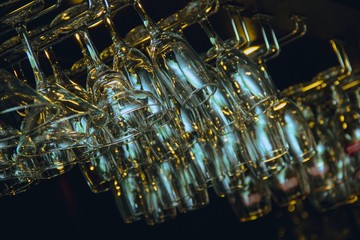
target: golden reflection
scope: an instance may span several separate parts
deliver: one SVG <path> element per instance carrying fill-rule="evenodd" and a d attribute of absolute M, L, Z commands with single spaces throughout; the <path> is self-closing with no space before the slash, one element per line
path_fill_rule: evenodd
<path fill-rule="evenodd" d="M 324 82 L 323 80 L 319 80 L 302 88 L 302 92 L 305 92 L 317 87 L 323 84 Z"/>
<path fill-rule="evenodd" d="M 205 11 L 206 14 L 210 13 L 213 9 L 213 8 L 214 7 L 210 6 L 206 8 Z"/>
<path fill-rule="evenodd" d="M 259 48 L 260 50 L 260 46 L 259 45 L 257 46 L 252 46 L 248 48 L 243 51 L 245 55 L 249 55 L 258 50 Z"/>
<path fill-rule="evenodd" d="M 62 171 L 64 168 L 64 166 L 60 166 L 56 168 L 57 170 Z"/>
<path fill-rule="evenodd" d="M 351 88 L 360 84 L 360 80 L 357 80 L 353 81 L 343 86 L 342 85 L 342 90 L 346 91 L 347 90 Z"/>
<path fill-rule="evenodd" d="M 70 4 L 79 4 L 83 2 L 83 0 L 68 0 Z"/>
<path fill-rule="evenodd" d="M 291 204 L 293 205 L 289 205 L 288 208 L 289 213 L 290 212 L 294 212 L 296 210 L 295 205 Z"/>
<path fill-rule="evenodd" d="M 287 103 L 285 102 L 283 102 L 279 104 L 274 107 L 274 110 L 277 111 L 283 109 L 285 106 L 286 108 Z"/>
<path fill-rule="evenodd" d="M 100 20 L 98 21 L 93 24 L 88 27 L 91 28 L 95 27 L 99 25 L 104 21 L 102 20 Z"/>
<path fill-rule="evenodd" d="M 340 121 L 343 122 L 345 121 L 345 119 L 344 115 L 340 115 L 339 118 Z"/>

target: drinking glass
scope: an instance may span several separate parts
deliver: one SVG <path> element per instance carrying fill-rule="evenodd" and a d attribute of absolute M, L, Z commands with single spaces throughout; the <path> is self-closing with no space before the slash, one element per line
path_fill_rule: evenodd
<path fill-rule="evenodd" d="M 197 110 L 191 109 L 184 107 L 180 107 L 178 102 L 175 109 L 179 109 L 179 115 L 174 116 L 174 124 L 179 130 L 180 135 L 181 151 L 183 152 L 186 159 L 190 159 L 200 170 L 208 185 L 209 186 L 213 186 L 220 185 L 226 170 L 220 157 L 221 149 L 216 135 L 208 121 L 202 122 L 201 116 Z M 172 102 L 176 102 L 174 98 Z"/>
<path fill-rule="evenodd" d="M 187 149 L 188 143 L 177 131 L 179 127 L 172 121 L 170 121 L 165 124 L 160 126 L 154 124 L 154 131 L 150 131 L 145 134 L 146 138 L 144 139 L 143 144 L 148 146 L 150 150 L 150 157 L 158 173 L 171 191 L 169 193 L 180 212 L 183 212 L 196 209 L 200 207 L 205 206 L 208 202 L 206 183 L 203 173 L 200 169 L 198 162 L 194 158 L 190 151 Z"/>
<path fill-rule="evenodd" d="M 133 47 L 132 47 L 117 34 L 117 31 L 111 18 L 111 11 L 107 0 L 103 0 L 104 5 L 107 12 L 104 19 L 105 24 L 111 36 L 113 43 L 114 50 L 113 69 L 117 71 L 122 72 L 127 78 L 130 82 L 133 88 L 137 90 L 145 90 L 152 93 L 160 99 L 166 105 L 170 108 L 167 97 L 167 92 L 158 77 L 154 69 L 152 64 L 148 58 L 139 50 Z"/>
<path fill-rule="evenodd" d="M 300 201 L 305 199 L 309 194 L 311 189 L 310 188 L 309 180 L 304 165 L 303 167 L 303 162 L 296 159 L 291 159 L 294 157 L 288 153 L 282 157 L 288 163 L 287 166 L 276 174 L 274 174 L 263 182 L 269 187 L 271 194 L 272 198 L 277 205 L 281 207 L 288 207 L 293 205 Z"/>
<path fill-rule="evenodd" d="M 13 195 L 26 191 L 29 187 L 37 182 L 38 177 L 38 173 L 32 170 L 34 166 L 22 164 L 19 160 L 16 152 L 16 148 L 18 144 L 18 138 L 14 138 L 15 135 L 21 135 L 15 130 L 10 127 L 5 125 L 4 123 L 0 123 L 0 128 L 1 136 L 5 138 L 10 137 L 6 140 L 1 140 L 0 143 L 0 196 Z M 27 164 L 32 164 L 31 162 L 27 162 Z"/>
<path fill-rule="evenodd" d="M 210 109 L 209 114 L 213 115 L 211 121 L 219 128 L 218 138 L 225 142 L 221 146 L 228 156 L 222 155 L 222 159 L 227 160 L 231 160 L 233 155 L 237 159 L 237 166 L 238 170 L 245 164 L 254 167 L 261 178 L 265 178 L 276 172 L 281 170 L 286 164 L 281 156 L 286 154 L 288 148 L 282 127 L 276 120 L 275 114 L 270 109 L 263 113 L 254 108 L 254 112 L 259 112 L 257 116 L 253 117 L 245 110 L 240 106 L 239 102 L 229 96 L 228 89 L 222 84 L 226 81 L 221 73 L 214 68 L 209 66 L 210 71 L 213 73 L 215 81 L 218 87 L 218 91 L 209 102 Z M 226 163 L 231 165 L 234 171 L 236 165 L 236 161 Z M 264 142 L 259 144 L 262 140 Z"/>
<path fill-rule="evenodd" d="M 143 189 L 142 194 L 145 200 L 144 209 L 145 209 L 144 213 L 144 217 L 148 225 L 153 225 L 165 222 L 172 219 L 176 217 L 177 213 L 176 208 L 173 203 L 171 205 L 171 199 L 168 193 L 162 184 L 157 178 L 156 170 L 152 167 L 145 169 L 145 173 L 147 178 L 143 180 Z"/>
<path fill-rule="evenodd" d="M 84 15 L 81 19 L 81 24 L 73 24 L 62 30 L 64 34 L 71 30 L 76 30 L 76 38 L 83 50 L 84 57 L 88 60 L 90 72 L 89 70 L 86 86 L 88 93 L 93 104 L 99 108 L 105 110 L 109 116 L 109 121 L 107 125 L 108 129 L 111 129 L 114 141 L 112 144 L 119 143 L 128 137 L 132 137 L 138 135 L 147 130 L 150 126 L 163 117 L 167 110 L 162 104 L 160 100 L 147 91 L 132 89 L 128 79 L 121 73 L 110 70 L 101 60 L 86 28 L 86 23 L 91 20 L 97 17 L 103 11 L 98 8 L 98 4 L 94 4 L 94 6 L 86 11 L 90 11 L 88 15 Z M 77 18 L 79 13 L 84 11 L 84 3 L 70 8 L 60 14 L 51 22 L 53 26 L 61 24 L 65 21 L 63 17 L 65 15 L 69 17 L 65 19 Z"/>
<path fill-rule="evenodd" d="M 84 146 L 83 141 L 87 133 L 87 129 L 78 127 L 83 122 L 85 118 L 90 118 L 89 122 L 96 118 L 97 123 L 102 122 L 107 117 L 104 113 L 97 109 L 93 108 L 84 101 L 55 83 L 47 81 L 46 77 L 41 69 L 36 55 L 30 43 L 26 27 L 26 19 L 23 17 L 13 17 L 14 22 L 9 22 L 8 18 L 4 21 L 12 25 L 20 36 L 34 74 L 36 87 L 38 91 L 45 95 L 60 107 L 60 113 L 54 113 L 48 112 L 42 116 L 45 119 L 52 119 L 55 114 L 56 116 L 46 129 L 38 129 L 30 134 L 21 137 L 17 151 L 23 160 L 30 158 L 36 158 L 37 164 L 39 164 L 38 168 L 42 171 L 42 177 L 49 178 L 63 173 L 72 167 L 75 162 L 76 158 L 72 148 L 80 148 Z M 31 121 L 24 122 L 24 128 L 33 129 L 35 123 Z M 78 133 L 72 129 L 72 123 L 74 128 L 77 126 Z M 97 115 L 92 120 L 91 117 Z"/>
<path fill-rule="evenodd" d="M 240 222 L 244 222 L 251 221 L 255 220 L 267 214 L 272 210 L 271 195 L 269 190 L 266 184 L 251 173 L 251 171 L 247 171 L 246 175 L 245 184 L 244 188 L 235 191 L 226 195 L 226 197 L 234 213 L 237 217 Z"/>
<path fill-rule="evenodd" d="M 76 121 L 72 118 L 70 122 L 73 126 L 74 131 L 79 132 L 86 134 L 91 131 L 88 129 L 97 129 L 107 124 L 108 118 L 107 114 L 93 105 L 89 103 L 89 97 L 85 93 L 81 86 L 70 79 L 61 68 L 59 63 L 56 58 L 51 48 L 44 50 L 45 54 L 51 65 L 53 72 L 53 76 L 47 79 L 48 87 L 55 96 L 51 97 L 51 98 L 68 111 L 72 111 L 78 113 L 79 117 L 84 111 L 84 114 L 88 113 L 89 116 L 87 116 L 83 119 Z M 72 102 L 73 101 L 75 106 L 71 105 L 67 102 Z M 65 95 L 61 98 L 57 97 L 60 95 Z M 59 92 L 55 95 L 53 92 Z"/>
<path fill-rule="evenodd" d="M 216 52 L 216 67 L 226 78 L 223 82 L 224 86 L 238 103 L 242 109 L 247 111 L 249 114 L 254 115 L 264 112 L 272 106 L 276 99 L 273 93 L 275 92 L 268 83 L 269 82 L 261 72 L 255 62 L 248 58 L 242 51 L 232 44 L 233 41 L 223 42 L 217 34 L 208 20 L 204 17 L 199 23 L 208 36 Z"/>
<path fill-rule="evenodd" d="M 309 161 L 305 163 L 311 189 L 311 192 L 308 198 L 313 207 L 322 212 L 330 210 L 342 205 L 352 203 L 357 201 L 357 196 L 353 193 L 351 183 L 350 184 L 351 179 L 348 175 L 349 159 L 333 132 L 326 123 L 323 113 L 319 106 L 316 110 L 317 116 L 317 120 L 313 130 L 317 145 L 317 155 Z"/>
<path fill-rule="evenodd" d="M 134 168 L 129 171 L 128 170 L 128 174 L 124 179 L 121 175 L 119 180 L 117 175 L 114 176 L 114 180 L 111 183 L 111 187 L 114 198 L 120 214 L 122 218 L 125 223 L 131 223 L 141 220 L 144 212 L 143 208 L 144 206 L 144 200 L 140 196 L 140 192 L 141 182 L 139 182 L 139 175 L 137 172 L 138 170 Z"/>
<path fill-rule="evenodd" d="M 60 115 L 59 108 L 54 106 L 55 104 L 15 78 L 14 76 L 1 69 L 2 90 L 5 91 L 3 96 L 7 96 L 6 98 L 2 98 L 1 105 L 2 109 L 1 114 L 1 119 L 9 131 L 5 134 L 3 130 L 2 139 L 3 143 L 15 140 L 18 142 L 17 147 L 17 152 L 21 153 L 23 148 L 26 147 L 32 151 L 36 151 L 35 146 L 29 139 L 30 145 L 25 145 L 30 136 L 34 135 L 47 129 L 57 121 L 57 117 Z M 30 166 L 37 169 L 37 167 L 35 159 L 20 157 L 17 160 L 26 166 Z M 44 148 L 44 152 L 49 149 Z M 13 131 L 13 135 L 9 134 Z M 25 162 L 29 160 L 29 164 Z"/>
<path fill-rule="evenodd" d="M 0 150 L 1 152 L 0 157 L 7 157 L 10 161 L 9 157 L 15 163 L 13 166 L 1 171 L 0 174 L 0 196 L 5 196 L 16 195 L 26 191 L 30 188 L 35 185 L 39 182 L 39 174 L 34 168 L 34 163 L 28 160 L 23 163 L 16 153 L 16 148 L 6 148 Z"/>
<path fill-rule="evenodd" d="M 195 108 L 207 101 L 212 96 L 216 89 L 211 76 L 198 55 L 188 43 L 178 34 L 161 30 L 154 21 L 152 21 L 145 11 L 139 0 L 133 1 L 135 9 L 141 18 L 150 35 L 150 57 L 159 76 L 167 89 L 182 106 L 186 106 L 191 108 Z"/>
<path fill-rule="evenodd" d="M 125 154 L 121 147 L 122 146 L 112 145 L 111 146 L 97 147 L 91 147 L 86 151 L 78 156 L 84 160 L 79 162 L 78 164 L 87 184 L 92 192 L 97 193 L 104 192 L 110 190 L 110 183 L 113 179 L 114 175 L 117 174 L 120 176 L 124 175 L 129 166 L 125 166 L 124 159 Z M 95 143 L 88 143 L 91 145 L 97 146 L 101 144 L 113 142 L 112 141 L 111 135 L 106 127 L 101 130 L 93 132 L 92 138 L 87 139 Z"/>
<path fill-rule="evenodd" d="M 341 82 L 341 87 L 343 91 L 347 94 L 353 106 L 358 107 L 356 108 L 360 107 L 359 82 L 360 84 L 359 78 L 359 74 L 358 72 L 354 72 L 352 75 L 345 79 Z"/>
<path fill-rule="evenodd" d="M 20 136 L 20 132 L 8 126 L 1 122 L 0 123 L 0 137 L 5 140 L 0 140 L 1 145 L 0 150 L 0 172 L 8 169 L 15 165 L 15 162 L 10 153 L 10 156 L 5 149 L 10 148 L 16 148 L 17 144 L 18 144 L 18 140 L 15 136 Z"/>
<path fill-rule="evenodd" d="M 53 121 L 59 113 L 59 108 L 48 99 L 34 90 L 29 86 L 23 83 L 13 75 L 4 69 L 0 69 L 0 76 L 1 86 L 0 93 L 3 97 L 0 100 L 0 121 L 11 128 L 9 129 L 14 131 L 13 134 L 2 134 L 0 140 L 8 140 L 15 139 L 44 127 Z M 50 112 L 54 113 L 52 117 L 47 119 L 42 118 L 45 112 Z M 26 128 L 26 121 L 31 122 L 33 128 Z"/>
<path fill-rule="evenodd" d="M 281 98 L 274 106 L 273 110 L 278 118 L 282 125 L 289 148 L 289 152 L 293 158 L 295 158 L 302 162 L 305 162 L 314 156 L 316 152 L 316 143 L 313 134 L 310 129 L 307 122 L 298 106 L 297 106 L 295 102 L 288 98 Z"/>
<path fill-rule="evenodd" d="M 348 166 L 347 166 L 349 178 L 353 179 L 354 185 L 354 191 L 357 192 L 359 191 L 359 187 L 358 183 L 359 179 L 360 162 L 359 145 L 359 138 L 358 133 L 360 125 L 358 119 L 360 111 L 356 102 L 350 101 L 350 96 L 343 89 L 340 85 L 331 86 L 331 95 L 335 103 L 336 101 L 336 108 L 332 120 L 333 121 L 334 133 L 338 138 L 338 140 L 342 147 L 345 152 L 349 158 Z"/>
<path fill-rule="evenodd" d="M 283 156 L 288 153 L 288 145 L 281 125 L 272 110 L 268 112 L 259 114 L 251 120 L 246 121 L 242 126 L 240 133 L 244 143 L 247 147 L 246 152 L 249 164 L 254 170 L 259 178 L 265 179 L 280 171 L 284 168 L 287 164 L 282 157 Z"/>

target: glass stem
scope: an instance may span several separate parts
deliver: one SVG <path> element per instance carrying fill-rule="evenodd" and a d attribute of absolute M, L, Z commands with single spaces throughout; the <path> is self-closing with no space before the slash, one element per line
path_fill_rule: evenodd
<path fill-rule="evenodd" d="M 134 8 L 137 13 L 143 22 L 143 23 L 148 31 L 149 31 L 150 37 L 154 37 L 155 36 L 160 32 L 161 32 L 161 28 L 149 17 L 139 0 L 134 0 Z"/>
<path fill-rule="evenodd" d="M 16 68 L 13 64 L 12 68 L 15 76 L 22 81 L 26 83 L 27 81 L 24 73 L 20 63 L 15 64 L 18 66 Z"/>
<path fill-rule="evenodd" d="M 235 37 L 239 45 L 239 49 L 240 48 L 243 46 L 250 46 L 251 41 L 249 33 L 247 29 L 247 27 L 244 20 L 242 16 L 239 12 L 239 10 L 233 10 L 229 8 L 227 8 L 226 11 L 231 23 Z M 244 40 L 240 35 L 240 28 L 242 31 L 244 36 Z"/>
<path fill-rule="evenodd" d="M 62 75 L 62 70 L 60 68 L 58 60 L 57 60 L 51 47 L 45 50 L 44 51 L 47 58 L 50 63 L 51 66 L 55 77 L 54 79 L 58 84 L 62 85 L 64 83 L 59 82 L 59 77 L 57 77 Z"/>
<path fill-rule="evenodd" d="M 352 73 L 352 67 L 350 61 L 344 47 L 344 43 L 337 39 L 331 39 L 330 42 L 332 48 L 337 57 L 338 60 L 341 67 L 345 72 L 345 73 L 350 74 Z"/>
<path fill-rule="evenodd" d="M 200 21 L 199 22 L 199 23 L 201 27 L 205 32 L 209 39 L 211 43 L 214 47 L 216 51 L 220 51 L 223 49 L 222 45 L 222 41 L 221 37 L 217 34 L 213 27 L 207 18 L 205 18 Z"/>
<path fill-rule="evenodd" d="M 82 50 L 84 56 L 86 60 L 91 60 L 91 66 L 95 68 L 97 72 L 102 72 L 107 68 L 100 58 L 100 57 L 91 39 L 87 30 L 88 29 L 80 29 L 75 35 L 78 42 Z"/>
<path fill-rule="evenodd" d="M 66 74 L 61 68 L 52 48 L 53 47 L 47 48 L 49 49 L 44 50 L 46 56 L 51 65 L 54 75 L 54 81 L 71 92 L 84 99 L 88 99 L 87 93 L 83 87 L 69 79 Z"/>
<path fill-rule="evenodd" d="M 113 22 L 108 15 L 106 18 L 105 16 L 105 24 L 110 34 L 114 45 L 116 55 L 117 54 L 122 54 L 122 55 L 126 53 L 129 47 L 129 46 L 118 34 L 115 27 Z"/>
<path fill-rule="evenodd" d="M 15 27 L 15 28 L 17 32 L 20 36 L 22 40 L 22 43 L 25 49 L 26 54 L 28 58 L 34 75 L 36 87 L 36 89 L 39 89 L 47 84 L 47 80 L 45 75 L 43 71 L 42 71 L 37 57 L 30 43 L 26 27 L 24 23 L 20 22 Z"/>

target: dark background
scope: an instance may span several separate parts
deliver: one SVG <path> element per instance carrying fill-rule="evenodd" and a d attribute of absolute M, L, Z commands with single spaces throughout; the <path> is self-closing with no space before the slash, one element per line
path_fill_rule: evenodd
<path fill-rule="evenodd" d="M 271 213 L 252 222 L 240 223 L 225 199 L 218 198 L 209 188 L 210 204 L 204 208 L 184 214 L 180 214 L 173 220 L 154 226 L 148 226 L 142 221 L 131 224 L 123 223 L 112 196 L 109 192 L 97 194 L 92 193 L 86 184 L 78 168 L 74 167 L 71 171 L 50 180 L 41 181 L 26 192 L 13 196 L 1 197 L 0 202 L 0 239 L 90 239 L 205 239 L 332 239 L 337 240 L 360 239 L 360 212 L 358 204 L 342 207 L 324 214 L 317 213 L 305 201 L 292 212 L 274 205 Z M 245 0 L 240 2 L 244 4 L 247 16 L 258 11 L 272 13 L 274 28 L 280 36 L 291 30 L 291 23 L 288 18 L 290 14 L 299 13 L 307 16 L 308 32 L 304 37 L 282 48 L 279 56 L 268 62 L 269 71 L 279 89 L 300 82 L 308 81 L 319 72 L 338 64 L 336 57 L 332 51 L 329 42 L 330 37 L 344 40 L 354 67 L 358 66 L 360 20 L 359 1 L 332 1 L 328 0 L 308 1 L 274 1 L 265 1 Z M 54 47 L 64 68 L 71 66 L 81 56 L 76 44 L 64 44 Z M 166 16 L 179 1 L 175 1 L 171 4 L 165 0 L 144 1 L 150 14 L 156 19 Z M 128 30 L 140 23 L 133 13 L 124 13 L 119 19 L 120 33 L 125 35 Z M 110 43 L 110 39 L 103 34 L 100 39 L 103 29 L 99 28 L 92 31 L 93 39 L 100 51 Z M 199 52 L 206 46 L 202 41 L 200 34 L 188 39 Z M 220 22 L 214 22 L 214 25 L 221 28 Z"/>
<path fill-rule="evenodd" d="M 114 202 L 112 195 L 108 192 L 99 194 L 91 193 L 81 175 L 80 171 L 76 168 L 61 176 L 50 180 L 41 182 L 26 192 L 15 196 L 3 197 L 0 201 L 0 213 L 1 239 L 12 239 L 16 240 L 35 239 L 41 240 L 50 239 L 58 240 L 63 239 L 87 239 L 91 240 L 100 239 L 150 239 L 154 240 L 167 239 L 267 239 L 310 239 L 337 240 L 355 240 L 360 239 L 360 214 L 359 205 L 344 206 L 332 211 L 321 214 L 312 209 L 305 200 L 302 205 L 297 205 L 295 211 L 289 212 L 287 208 L 281 209 L 274 205 L 271 213 L 251 222 L 240 223 L 235 216 L 226 200 L 216 197 L 210 188 L 210 204 L 204 208 L 183 214 L 178 214 L 176 218 L 167 222 L 153 226 L 148 226 L 142 221 L 129 224 L 124 224 Z"/>

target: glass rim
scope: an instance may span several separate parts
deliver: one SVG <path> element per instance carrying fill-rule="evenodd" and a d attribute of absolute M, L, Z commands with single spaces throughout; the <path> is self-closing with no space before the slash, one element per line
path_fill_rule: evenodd
<path fill-rule="evenodd" d="M 19 157 L 29 158 L 36 157 L 42 157 L 48 154 L 49 154 L 61 151 L 65 151 L 69 150 L 80 149 L 84 148 L 85 149 L 89 147 L 88 145 L 84 143 L 84 140 L 85 138 L 75 140 L 73 145 L 62 147 L 57 147 L 48 151 L 40 153 L 31 154 L 27 154 L 22 151 L 21 152 L 20 146 L 22 145 L 21 141 L 19 144 L 16 151 Z M 77 136 L 78 133 L 76 132 L 70 132 L 65 134 L 67 136 Z M 52 142 L 51 138 L 50 141 L 48 140 L 45 142 Z M 30 136 L 31 138 L 31 133 Z"/>
<path fill-rule="evenodd" d="M 206 102 L 214 95 L 218 88 L 216 84 L 214 83 L 207 83 L 205 84 L 191 92 L 185 99 L 181 101 L 181 105 L 188 108 L 196 108 L 202 105 Z M 197 96 L 197 93 L 203 90 L 209 87 L 214 88 L 210 91 L 212 92 L 204 99 L 201 99 L 201 102 L 197 104 L 193 104 L 191 103 L 191 99 Z M 190 101 L 190 105 L 189 103 Z"/>
<path fill-rule="evenodd" d="M 0 197 L 8 196 L 12 196 L 23 192 L 27 191 L 29 187 L 33 184 L 37 183 L 38 181 L 38 180 L 35 176 L 34 178 L 28 177 L 28 178 L 25 182 L 21 182 L 15 183 L 8 189 L 8 191 L 1 193 L 0 192 Z M 14 185 L 17 188 L 15 189 L 14 190 Z M 1 182 L 0 184 L 2 184 Z"/>
<path fill-rule="evenodd" d="M 20 130 L 20 134 L 16 136 L 13 136 L 5 138 L 0 138 L 0 141 L 4 141 L 9 140 L 33 133 L 35 131 L 42 128 L 51 123 L 54 119 L 60 115 L 60 108 L 57 106 L 53 104 L 43 102 L 43 103 L 30 104 L 28 105 L 15 107 L 9 108 L 0 112 L 0 117 L 2 114 L 6 114 L 18 111 L 19 110 L 23 110 L 40 107 L 44 107 L 44 111 L 46 108 L 56 110 L 56 112 L 53 116 L 37 126 L 35 128 Z"/>

